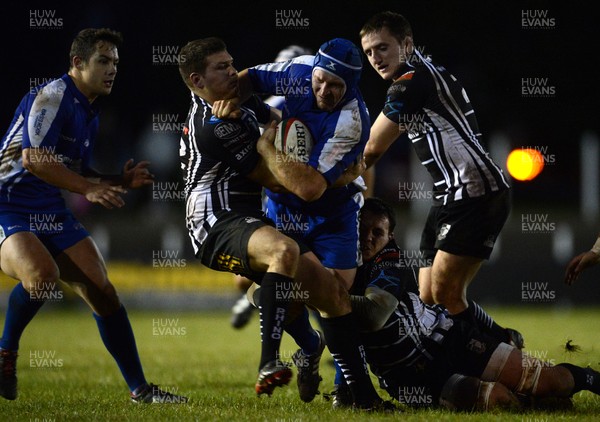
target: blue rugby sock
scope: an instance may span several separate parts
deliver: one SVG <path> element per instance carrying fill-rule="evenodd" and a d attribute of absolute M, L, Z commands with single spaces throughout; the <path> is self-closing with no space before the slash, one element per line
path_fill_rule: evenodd
<path fill-rule="evenodd" d="M 297 318 L 292 321 L 285 327 L 285 331 L 292 337 L 305 355 L 311 355 L 317 352 L 319 347 L 319 336 L 310 324 L 308 310 L 304 307 L 303 311 Z"/>
<path fill-rule="evenodd" d="M 17 351 L 19 347 L 19 342 L 23 332 L 26 327 L 36 314 L 45 302 L 42 300 L 32 300 L 29 292 L 23 287 L 22 283 L 18 283 L 13 289 L 9 297 L 8 306 L 6 314 L 6 319 L 2 337 L 0 340 L 0 348 L 7 350 Z"/>
<path fill-rule="evenodd" d="M 93 314 L 98 326 L 100 334 L 106 348 L 114 358 L 129 388 L 132 392 L 137 388 L 145 384 L 146 381 L 140 361 L 134 335 L 125 309 L 122 305 L 118 311 L 111 315 L 103 317 Z"/>

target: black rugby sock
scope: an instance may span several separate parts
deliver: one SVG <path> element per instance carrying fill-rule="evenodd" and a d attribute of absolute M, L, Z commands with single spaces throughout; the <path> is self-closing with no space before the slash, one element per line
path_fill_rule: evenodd
<path fill-rule="evenodd" d="M 590 368 L 583 368 L 567 363 L 563 363 L 556 365 L 567 369 L 572 374 L 575 384 L 571 394 L 574 394 L 583 390 L 588 390 L 596 394 L 600 394 L 600 373 Z"/>
<path fill-rule="evenodd" d="M 369 407 L 381 400 L 372 384 L 369 374 L 365 357 L 364 347 L 359 340 L 359 334 L 356 328 L 357 322 L 352 312 L 343 316 L 330 318 L 321 318 L 321 324 L 328 348 L 341 369 L 347 384 L 351 391 L 353 396 L 355 405 L 359 407 Z"/>
<path fill-rule="evenodd" d="M 476 302 L 469 300 L 469 306 L 467 309 L 472 315 L 475 322 L 480 330 L 498 340 L 504 342 L 509 343 L 511 339 L 506 330 L 495 322 L 493 318 L 482 309 Z"/>
<path fill-rule="evenodd" d="M 281 340 L 284 330 L 284 322 L 289 302 L 285 299 L 281 299 L 283 292 L 288 290 L 282 286 L 292 283 L 292 278 L 276 273 L 266 273 L 263 278 L 259 292 L 259 306 L 261 325 L 261 356 L 259 370 L 269 362 L 278 359 Z"/>

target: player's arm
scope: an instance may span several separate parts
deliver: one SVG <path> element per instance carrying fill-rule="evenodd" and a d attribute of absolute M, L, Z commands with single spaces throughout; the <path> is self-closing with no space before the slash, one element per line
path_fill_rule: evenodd
<path fill-rule="evenodd" d="M 359 177 L 365 172 L 366 168 L 366 163 L 362 154 L 361 154 L 360 158 L 343 172 L 341 176 L 329 187 L 333 188 L 342 187 L 347 185 Z"/>
<path fill-rule="evenodd" d="M 285 80 L 285 75 L 281 75 L 282 72 L 270 72 L 268 73 L 261 71 L 260 77 L 257 76 L 251 77 L 249 69 L 245 69 L 238 73 L 238 96 L 234 98 L 219 101 L 214 103 L 212 109 L 213 115 L 221 119 L 233 118 L 237 118 L 241 117 L 240 105 L 247 101 L 255 93 L 266 93 L 276 95 L 275 90 L 276 80 Z M 281 114 L 273 116 L 272 120 L 281 121 Z M 268 65 L 256 66 L 260 68 Z"/>
<path fill-rule="evenodd" d="M 154 180 L 154 176 L 149 170 L 150 161 L 142 161 L 135 164 L 132 158 L 125 163 L 121 174 L 113 175 L 102 174 L 89 167 L 82 169 L 82 175 L 90 181 L 96 183 L 101 183 L 113 186 L 121 186 L 125 188 L 139 188 L 146 185 L 152 184 Z"/>
<path fill-rule="evenodd" d="M 396 140 L 404 133 L 399 124 L 395 123 L 391 120 L 382 112 L 381 112 L 372 126 L 369 139 L 365 147 L 364 155 L 366 163 L 367 169 L 373 166 Z"/>
<path fill-rule="evenodd" d="M 576 281 L 582 271 L 600 262 L 600 233 L 592 249 L 573 258 L 568 265 L 565 274 L 565 282 L 570 285 L 575 281 Z"/>
<path fill-rule="evenodd" d="M 276 182 L 275 187 L 279 186 L 308 202 L 313 201 L 319 198 L 327 188 L 327 183 L 322 174 L 312 167 L 305 163 L 299 162 L 294 162 L 281 160 L 277 153 L 273 144 L 275 136 L 276 125 L 273 121 L 257 142 L 257 149 L 266 168 L 273 176 Z M 264 168 L 257 166 L 256 172 L 260 171 L 267 172 Z M 272 188 L 265 184 L 262 181 L 256 180 L 258 182 L 271 189 Z M 262 173 L 258 173 L 254 176 L 257 176 Z"/>
<path fill-rule="evenodd" d="M 359 325 L 361 330 L 370 332 L 380 330 L 384 325 L 398 305 L 399 301 L 392 293 L 378 287 L 370 286 L 366 290 L 364 296 L 354 295 L 350 295 L 351 304 L 353 312 L 358 316 Z"/>
<path fill-rule="evenodd" d="M 386 102 L 383 109 L 372 126 L 369 140 L 365 148 L 365 158 L 368 168 L 375 164 L 388 149 L 393 142 L 406 132 L 403 122 L 405 118 L 421 111 L 427 102 L 428 94 L 433 89 L 431 77 L 427 72 L 420 74 L 416 72 L 407 72 L 391 85 L 388 90 Z"/>
<path fill-rule="evenodd" d="M 119 186 L 110 186 L 105 184 L 93 183 L 81 175 L 69 169 L 61 162 L 61 158 L 49 150 L 44 148 L 38 148 L 28 147 L 23 150 L 23 167 L 31 173 L 45 182 L 59 188 L 84 195 L 88 201 L 100 204 L 107 208 L 122 207 L 124 202 L 120 195 L 126 193 L 125 189 Z"/>
<path fill-rule="evenodd" d="M 67 105 L 63 103 L 64 96 L 59 91 L 49 90 L 42 90 L 35 98 L 27 114 L 26 122 L 24 126 L 22 155 L 23 167 L 28 171 L 45 182 L 60 188 L 84 195 L 89 202 L 99 203 L 107 208 L 120 207 L 124 204 L 120 194 L 127 192 L 121 187 L 94 183 L 67 167 L 64 163 L 63 157 L 56 153 L 56 148 L 61 131 L 71 118 Z"/>

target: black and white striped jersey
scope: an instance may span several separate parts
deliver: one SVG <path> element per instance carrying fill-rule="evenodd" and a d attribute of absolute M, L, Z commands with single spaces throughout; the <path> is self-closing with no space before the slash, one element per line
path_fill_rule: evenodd
<path fill-rule="evenodd" d="M 481 144 L 481 136 L 473 108 L 463 87 L 444 67 L 436 64 L 415 50 L 387 92 L 386 103 L 383 112 L 391 121 L 399 125 L 401 130 L 407 134 L 414 147 L 417 156 L 433 178 L 433 191 L 434 203 L 442 204 L 467 198 L 478 197 L 496 191 L 507 189 L 509 185 L 502 171 L 492 160 Z"/>
<path fill-rule="evenodd" d="M 253 97 L 241 107 L 242 115 L 240 119 L 219 119 L 212 115 L 212 108 L 210 103 L 192 93 L 192 101 L 180 141 L 180 163 L 183 174 L 186 199 L 186 219 L 189 232 L 196 253 L 206 238 L 209 229 L 216 223 L 219 212 L 234 210 L 250 216 L 261 216 L 261 186 L 244 176 L 255 170 L 260 158 L 256 148 L 256 143 L 260 135 L 258 122 L 265 123 L 269 120 L 269 108 L 256 97 Z"/>
<path fill-rule="evenodd" d="M 364 295 L 367 287 L 376 287 L 384 290 L 395 296 L 399 302 L 397 307 L 380 330 L 373 332 L 361 332 L 361 338 L 365 348 L 367 360 L 374 374 L 381 377 L 398 366 L 411 366 L 425 359 L 433 359 L 433 347 L 438 348 L 447 332 L 453 325 L 444 308 L 438 305 L 432 306 L 427 305 L 420 299 L 417 285 L 411 270 L 402 266 L 401 251 L 392 239 L 373 259 L 360 266 L 350 293 L 354 295 Z"/>

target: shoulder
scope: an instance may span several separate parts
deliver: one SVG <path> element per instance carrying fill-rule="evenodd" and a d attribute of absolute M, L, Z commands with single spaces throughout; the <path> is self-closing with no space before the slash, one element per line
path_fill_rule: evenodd
<path fill-rule="evenodd" d="M 414 86 L 422 79 L 424 74 L 420 66 L 419 68 L 412 68 L 404 73 L 394 81 L 388 89 L 387 94 L 388 101 L 402 96 Z"/>
<path fill-rule="evenodd" d="M 366 110 L 358 99 L 354 98 L 349 101 L 338 110 L 332 113 L 328 114 L 325 124 L 328 133 L 334 137 L 339 138 L 343 138 L 360 139 L 365 129 L 368 133 L 369 123 L 368 118 L 366 114 Z"/>
<path fill-rule="evenodd" d="M 300 56 L 290 60 L 282 62 L 267 63 L 259 65 L 249 68 L 249 71 L 268 72 L 280 72 L 287 71 L 302 72 L 306 72 L 307 68 L 311 68 L 314 60 L 314 56 L 306 55 L 304 56 Z M 309 73 L 310 76 L 310 70 Z"/>
<path fill-rule="evenodd" d="M 51 108 L 58 109 L 66 96 L 68 94 L 66 82 L 62 79 L 57 79 L 44 85 L 37 87 L 32 109 L 46 109 Z"/>

